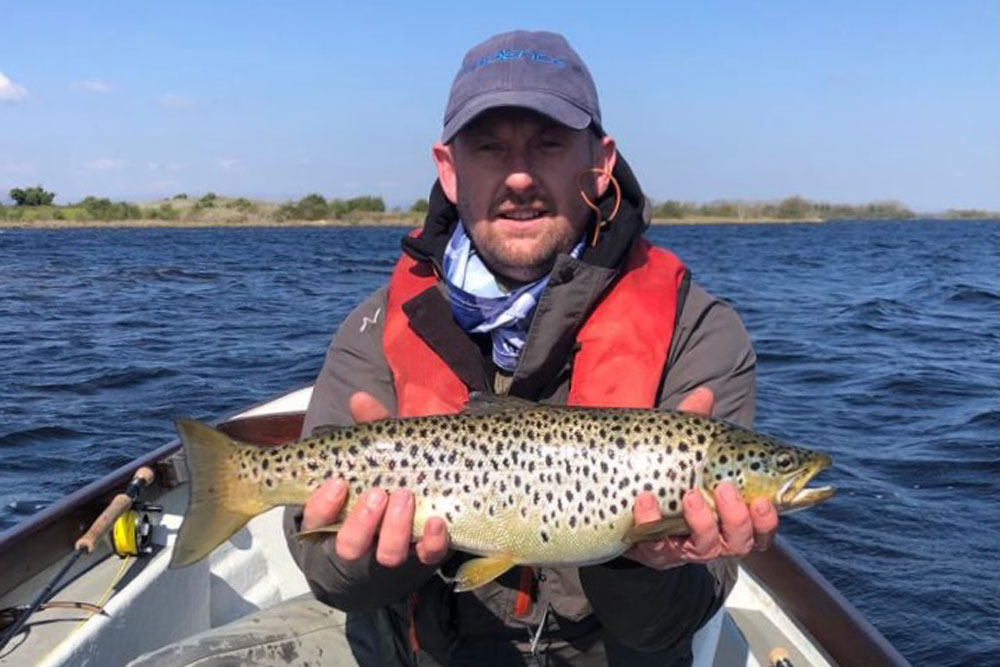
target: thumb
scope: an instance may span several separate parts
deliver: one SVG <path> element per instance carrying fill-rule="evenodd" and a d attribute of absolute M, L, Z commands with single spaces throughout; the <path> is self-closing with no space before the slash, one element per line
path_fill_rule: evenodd
<path fill-rule="evenodd" d="M 370 394 L 366 392 L 357 392 L 352 394 L 349 400 L 349 408 L 352 419 L 357 423 L 374 421 L 391 417 L 391 413 L 380 401 Z"/>
<path fill-rule="evenodd" d="M 711 389 L 706 386 L 701 386 L 688 393 L 678 406 L 678 410 L 706 415 L 710 415 L 714 407 L 714 394 Z"/>

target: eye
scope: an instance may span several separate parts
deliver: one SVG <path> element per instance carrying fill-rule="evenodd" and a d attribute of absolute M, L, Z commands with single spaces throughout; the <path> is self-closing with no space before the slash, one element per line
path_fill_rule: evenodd
<path fill-rule="evenodd" d="M 485 142 L 477 145 L 476 148 L 477 152 L 489 154 L 498 152 L 502 149 L 501 145 L 497 142 Z"/>
<path fill-rule="evenodd" d="M 784 471 L 790 469 L 794 464 L 794 460 L 792 456 L 788 454 L 780 454 L 776 459 L 776 465 L 779 470 Z"/>

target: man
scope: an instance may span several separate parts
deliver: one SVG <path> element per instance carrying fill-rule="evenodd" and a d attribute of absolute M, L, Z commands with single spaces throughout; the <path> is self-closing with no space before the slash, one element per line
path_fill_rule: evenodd
<path fill-rule="evenodd" d="M 750 425 L 753 419 L 755 355 L 737 314 L 690 281 L 680 260 L 642 240 L 649 209 L 636 179 L 602 125 L 596 90 L 585 65 L 560 35 L 512 31 L 491 38 L 468 52 L 452 86 L 441 139 L 431 150 L 439 178 L 431 193 L 429 214 L 419 234 L 407 238 L 392 280 L 348 315 L 332 343 L 314 388 L 302 435 L 322 427 L 383 418 L 459 411 L 470 391 L 507 394 L 544 403 L 680 408 Z M 284 518 L 289 548 L 317 599 L 287 603 L 137 660 L 135 665 L 300 664 L 344 664 L 349 651 L 360 665 L 669 665 L 690 663 L 692 635 L 720 606 L 736 578 L 733 557 L 767 545 L 777 527 L 777 512 L 763 499 L 749 509 L 727 483 L 715 493 L 718 520 L 698 492 L 689 492 L 681 503 L 691 536 L 638 545 L 613 562 L 581 568 L 516 568 L 474 592 L 455 594 L 445 580 L 467 556 L 450 550 L 445 520 L 432 517 L 414 544 L 411 539 L 415 500 L 409 489 L 351 489 L 363 498 L 345 518 L 340 516 L 349 492 L 344 480 L 330 479 L 300 508 L 289 508 Z M 298 541 L 296 532 L 344 521 L 337 536 L 317 543 Z M 658 499 L 644 492 L 632 508 L 637 523 L 660 517 Z M 346 629 L 332 608 L 347 611 Z"/>
<path fill-rule="evenodd" d="M 585 65 L 560 35 L 514 31 L 491 38 L 468 52 L 451 88 L 441 140 L 431 150 L 438 174 L 424 228 L 404 241 L 404 253 L 388 286 L 368 298 L 345 320 L 330 348 L 305 418 L 304 435 L 324 425 L 457 410 L 469 391 L 505 393 L 546 403 L 606 404 L 689 409 L 748 425 L 753 418 L 755 356 L 736 313 L 689 281 L 679 260 L 642 242 L 648 208 L 637 181 L 602 125 L 596 90 Z M 735 577 L 734 557 L 766 545 L 777 528 L 777 514 L 766 500 L 747 507 L 727 483 L 716 492 L 717 520 L 699 493 L 689 492 L 682 505 L 692 535 L 638 546 L 611 563 L 576 569 L 520 568 L 471 593 L 455 594 L 437 573 L 451 574 L 466 555 L 451 552 L 444 519 L 427 520 L 421 538 L 410 544 L 415 500 L 408 489 L 366 489 L 352 512 L 338 519 L 349 492 L 344 480 L 328 480 L 303 507 L 286 513 L 287 535 L 344 520 L 338 536 L 317 544 L 289 539 L 289 547 L 319 600 L 348 612 L 348 637 L 361 664 L 522 664 L 533 656 L 545 664 L 684 664 L 690 660 L 691 636 L 720 606 Z M 637 522 L 656 520 L 661 510 L 650 493 L 640 495 L 633 510 Z"/>

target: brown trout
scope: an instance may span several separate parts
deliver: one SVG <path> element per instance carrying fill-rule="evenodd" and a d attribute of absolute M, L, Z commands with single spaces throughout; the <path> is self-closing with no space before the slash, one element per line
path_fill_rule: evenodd
<path fill-rule="evenodd" d="M 832 462 L 827 455 L 798 448 L 725 422 L 690 413 L 649 410 L 544 406 L 512 398 L 482 397 L 460 414 L 384 420 L 336 428 L 282 447 L 260 447 L 236 441 L 214 428 L 186 419 L 177 423 L 187 457 L 192 486 L 188 509 L 173 550 L 171 567 L 185 566 L 204 558 L 254 516 L 280 505 L 301 505 L 326 478 L 339 477 L 349 483 L 348 512 L 367 488 L 410 488 L 415 496 L 414 538 L 422 534 L 425 520 L 436 515 L 445 519 L 454 548 L 482 557 L 465 562 L 456 575 L 456 590 L 470 590 L 487 583 L 515 565 L 578 566 L 602 562 L 619 556 L 636 542 L 688 533 L 680 502 L 687 489 L 699 488 L 711 508 L 714 488 L 721 480 L 732 482 L 747 502 L 766 496 L 781 514 L 812 506 L 832 496 L 833 487 L 805 488 L 809 481 Z M 664 518 L 635 526 L 631 507 L 642 490 L 654 493 Z"/>

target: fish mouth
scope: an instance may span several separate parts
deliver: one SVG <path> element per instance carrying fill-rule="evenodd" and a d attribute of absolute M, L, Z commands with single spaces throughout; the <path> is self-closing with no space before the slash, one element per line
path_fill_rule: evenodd
<path fill-rule="evenodd" d="M 836 488 L 832 486 L 814 487 L 807 488 L 807 484 L 822 471 L 830 467 L 832 461 L 830 457 L 824 454 L 817 454 L 813 461 L 788 479 L 782 486 L 777 495 L 777 501 L 780 509 L 786 512 L 811 507 L 824 501 L 834 495 Z"/>

